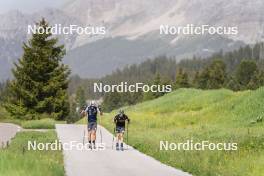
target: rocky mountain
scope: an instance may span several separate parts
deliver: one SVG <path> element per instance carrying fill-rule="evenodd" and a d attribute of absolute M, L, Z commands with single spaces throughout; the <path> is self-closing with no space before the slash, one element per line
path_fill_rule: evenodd
<path fill-rule="evenodd" d="M 135 39 L 155 31 L 159 30 L 160 25 L 163 24 L 182 26 L 189 24 L 199 25 L 206 24 L 214 26 L 234 26 L 238 27 L 239 31 L 238 35 L 225 36 L 235 40 L 241 40 L 247 43 L 254 43 L 264 37 L 263 35 L 264 7 L 264 2 L 261 0 L 250 1 L 244 0 L 221 0 L 209 2 L 205 0 L 191 0 L 187 1 L 183 0 L 153 0 L 149 1 L 131 0 L 76 0 L 74 1 L 70 2 L 63 7 L 63 10 L 72 16 L 74 16 L 80 20 L 85 24 L 97 24 L 103 21 L 108 28 L 112 37 L 121 36 L 131 39 Z"/>
<path fill-rule="evenodd" d="M 11 11 L 5 14 L 0 14 L 0 80 L 4 80 L 11 77 L 11 69 L 15 61 L 22 56 L 22 47 L 24 41 L 25 43 L 30 36 L 28 34 L 28 25 L 33 25 L 43 17 L 44 17 L 49 21 L 50 25 L 57 24 L 61 24 L 66 26 L 72 24 L 82 24 L 79 20 L 73 17 L 68 16 L 67 14 L 60 10 L 54 9 L 45 9 L 37 13 L 31 14 L 24 14 L 16 10 L 15 11 Z M 63 35 L 59 36 L 60 42 L 65 44 L 67 49 L 71 49 L 76 39 L 76 35 Z"/>
<path fill-rule="evenodd" d="M 83 26 L 94 25 L 102 25 L 106 27 L 107 33 L 103 36 L 93 37 L 86 35 L 63 35 L 59 36 L 61 42 L 65 43 L 68 51 L 65 59 L 65 63 L 69 64 L 74 74 L 78 74 L 83 77 L 99 77 L 108 73 L 117 68 L 122 67 L 128 64 L 137 63 L 149 58 L 159 55 L 164 55 L 175 56 L 179 59 L 190 57 L 194 54 L 201 56 L 207 56 L 221 49 L 225 51 L 234 49 L 246 43 L 250 44 L 263 40 L 264 36 L 264 0 L 258 0 L 251 1 L 245 0 L 220 0 L 216 1 L 198 0 L 153 0 L 149 1 L 135 0 L 70 0 L 59 9 L 43 9 L 43 11 L 32 14 L 25 14 L 15 11 L 0 15 L 0 79 L 4 79 L 10 76 L 10 69 L 12 66 L 12 62 L 21 56 L 21 44 L 29 37 L 25 31 L 28 24 L 32 24 L 42 17 L 46 17 L 51 24 L 61 24 L 66 25 L 75 24 Z M 238 35 L 160 35 L 159 31 L 160 25 L 181 26 L 185 26 L 189 24 L 193 24 L 199 26 L 204 24 L 212 26 L 234 26 L 238 28 Z"/>

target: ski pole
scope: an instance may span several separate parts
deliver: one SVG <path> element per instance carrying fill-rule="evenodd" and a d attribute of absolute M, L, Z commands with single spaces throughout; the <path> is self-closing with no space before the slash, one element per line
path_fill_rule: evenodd
<path fill-rule="evenodd" d="M 127 149 L 128 151 L 128 132 L 129 128 L 128 127 L 129 127 L 129 123 L 127 123 L 127 139 L 126 138 Z"/>
<path fill-rule="evenodd" d="M 86 130 L 84 128 L 83 139 L 83 146 L 85 142 L 85 132 Z"/>
<path fill-rule="evenodd" d="M 102 134 L 101 127 L 102 129 L 101 122 L 101 116 L 100 119 L 100 131 L 101 143 L 102 144 L 103 139 L 102 138 Z"/>
<path fill-rule="evenodd" d="M 113 148 L 114 141 L 115 133 L 115 126 L 114 128 L 113 134 L 112 145 L 112 150 Z"/>

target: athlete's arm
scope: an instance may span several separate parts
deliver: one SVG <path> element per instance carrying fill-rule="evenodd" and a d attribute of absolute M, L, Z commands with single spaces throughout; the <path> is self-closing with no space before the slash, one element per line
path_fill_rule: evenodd
<path fill-rule="evenodd" d="M 97 110 L 102 117 L 103 113 L 101 106 L 99 106 L 98 105 Z"/>
<path fill-rule="evenodd" d="M 127 115 L 125 117 L 128 122 L 129 124 L 130 122 L 130 120 Z"/>
<path fill-rule="evenodd" d="M 99 112 L 100 115 L 100 110 L 97 106 L 96 108 L 97 112 Z"/>
<path fill-rule="evenodd" d="M 117 117 L 119 116 L 116 115 L 113 120 L 113 121 L 116 125 L 117 121 Z"/>
<path fill-rule="evenodd" d="M 85 115 L 85 116 L 89 114 L 88 113 L 89 106 L 87 106 L 84 111 Z"/>
<path fill-rule="evenodd" d="M 85 116 L 87 111 L 87 107 L 86 107 L 82 109 L 80 113 L 82 116 Z"/>

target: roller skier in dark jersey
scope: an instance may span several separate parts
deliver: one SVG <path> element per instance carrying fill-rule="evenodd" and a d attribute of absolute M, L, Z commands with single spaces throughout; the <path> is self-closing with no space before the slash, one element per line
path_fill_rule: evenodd
<path fill-rule="evenodd" d="M 96 143 L 95 145 L 96 138 L 97 122 L 97 115 L 99 112 L 101 116 L 102 114 L 99 109 L 96 105 L 94 101 L 93 100 L 90 104 L 90 106 L 88 106 L 80 113 L 87 115 L 88 119 L 88 124 L 87 126 L 88 130 L 88 134 L 89 148 L 96 148 Z"/>
<path fill-rule="evenodd" d="M 121 110 L 120 109 L 119 114 L 117 114 L 114 118 L 114 122 L 116 125 L 115 131 L 116 133 L 116 140 L 117 138 L 116 145 L 116 150 L 122 150 L 122 152 L 124 148 L 123 147 L 123 137 L 125 130 L 126 120 L 129 124 L 130 120 L 126 114 L 125 114 L 123 110 Z"/>

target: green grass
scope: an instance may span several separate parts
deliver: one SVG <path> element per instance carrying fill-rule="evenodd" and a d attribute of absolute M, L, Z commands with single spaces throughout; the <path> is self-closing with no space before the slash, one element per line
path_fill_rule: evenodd
<path fill-rule="evenodd" d="M 18 125 L 26 129 L 55 129 L 55 124 L 58 124 L 65 123 L 65 121 L 57 121 L 53 119 L 49 118 L 45 118 L 38 120 L 27 120 L 15 119 L 10 116 L 3 107 L 0 106 L 0 122 L 11 123 L 17 124 Z"/>
<path fill-rule="evenodd" d="M 47 142 L 54 142 L 57 138 L 56 134 L 53 130 L 48 132 L 22 132 L 17 134 L 8 148 L 0 150 L 0 175 L 7 176 L 64 176 L 63 157 L 61 151 L 39 151 L 27 150 L 27 144 L 28 140 L 46 143 Z M 26 148 L 23 153 L 23 147 Z"/>
<path fill-rule="evenodd" d="M 55 129 L 55 124 L 59 124 L 66 123 L 63 121 L 57 121 L 53 119 L 45 118 L 47 119 L 33 120 L 25 120 L 13 119 L 9 118 L 11 119 L 4 119 L 0 120 L 0 122 L 13 123 L 21 126 L 22 128 L 27 129 Z"/>
<path fill-rule="evenodd" d="M 256 123 L 256 119 L 260 116 L 264 117 L 264 88 L 253 91 L 233 92 L 225 89 L 204 91 L 193 89 L 180 89 L 155 100 L 142 103 L 135 106 L 127 107 L 123 107 L 132 121 L 129 127 L 129 144 L 133 146 L 137 149 L 159 160 L 164 163 L 191 173 L 197 176 L 264 176 L 264 122 Z M 233 142 L 238 143 L 238 151 L 211 151 L 207 150 L 203 151 L 159 151 L 159 144 L 161 140 L 178 143 L 183 142 L 189 139 L 199 142 L 206 140 L 214 143 L 221 142 Z M 109 131 L 113 132 L 113 126 L 112 119 L 117 111 L 105 115 L 103 119 L 103 124 Z M 83 119 L 78 123 L 84 123 Z"/>
<path fill-rule="evenodd" d="M 55 128 L 55 124 L 58 123 L 63 123 L 65 122 L 57 121 L 56 121 L 52 119 L 40 119 L 42 120 L 38 120 L 24 121 L 22 123 L 22 127 L 26 129 L 53 129 Z"/>

